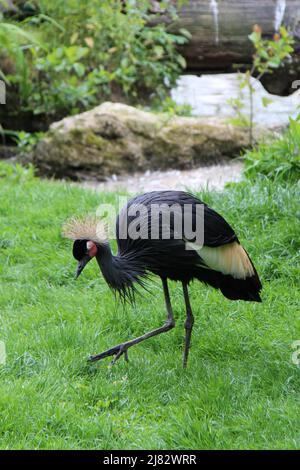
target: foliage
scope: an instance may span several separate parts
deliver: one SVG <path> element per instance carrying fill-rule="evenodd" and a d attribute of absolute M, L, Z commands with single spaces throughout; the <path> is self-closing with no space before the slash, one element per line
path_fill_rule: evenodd
<path fill-rule="evenodd" d="M 11 131 L 3 130 L 3 135 L 6 135 L 11 137 L 13 141 L 17 144 L 18 148 L 26 153 L 30 151 L 38 142 L 40 140 L 45 136 L 45 132 L 41 132 L 29 133 L 25 131 Z"/>
<path fill-rule="evenodd" d="M 22 108 L 31 110 L 38 114 L 42 113 L 53 114 L 58 113 L 64 114 L 88 108 L 106 99 L 121 95 L 128 101 L 135 101 L 142 97 L 156 96 L 163 99 L 185 65 L 184 59 L 176 50 L 176 46 L 184 43 L 190 38 L 188 31 L 182 30 L 180 34 L 173 34 L 167 31 L 165 24 L 149 25 L 152 17 L 150 9 L 151 1 L 127 2 L 126 10 L 119 0 L 104 0 L 99 4 L 98 0 L 67 0 L 63 2 L 56 0 L 52 2 L 41 0 L 39 4 L 39 13 L 26 19 L 18 26 L 10 24 L 13 46 L 6 49 L 6 53 L 16 64 L 18 60 L 22 64 L 8 76 L 8 80 L 18 86 Z M 20 46 L 15 27 L 29 37 L 34 33 L 40 39 L 40 44 L 25 44 L 18 57 Z M 173 6 L 166 4 L 166 10 L 175 20 L 176 14 Z M 5 24 L 0 21 L 0 34 Z M 5 53 L 0 45 L 0 52 Z"/>
<path fill-rule="evenodd" d="M 281 26 L 279 32 L 275 34 L 272 40 L 262 38 L 262 30 L 258 25 L 254 25 L 252 34 L 248 37 L 254 46 L 255 52 L 253 63 L 253 72 L 258 70 L 260 79 L 265 74 L 272 73 L 272 70 L 276 69 L 281 66 L 284 61 L 293 53 L 294 49 L 293 50 L 294 39 L 288 32 L 284 26 Z"/>
<path fill-rule="evenodd" d="M 232 108 L 234 112 L 235 116 L 230 119 L 230 123 L 236 126 L 241 127 L 250 128 L 250 121 L 249 117 L 244 110 L 245 106 L 244 97 L 244 87 L 245 77 L 240 72 L 237 77 L 239 83 L 238 92 L 238 97 L 233 97 L 227 100 L 227 102 Z"/>
<path fill-rule="evenodd" d="M 37 58 L 35 62 L 35 69 L 37 73 L 38 80 L 33 88 L 31 96 L 34 107 L 34 113 L 38 114 L 45 113 L 54 114 L 58 111 L 69 112 L 67 111 L 77 112 L 80 107 L 84 109 L 89 107 L 93 102 L 93 92 L 89 87 L 89 83 L 83 79 L 86 71 L 86 68 L 82 61 L 88 54 L 88 48 L 77 46 L 63 46 L 55 49 L 45 56 Z"/>
<path fill-rule="evenodd" d="M 26 168 L 19 164 L 12 165 L 8 163 L 2 162 L 0 160 L 0 181 L 4 179 L 7 184 L 7 182 L 19 184 L 32 181 L 34 178 L 34 169 L 32 165 L 30 165 Z"/>
<path fill-rule="evenodd" d="M 229 105 L 230 103 L 236 113 L 236 117 L 233 121 L 234 124 L 239 124 L 243 126 L 249 127 L 249 134 L 250 146 L 253 142 L 253 137 L 254 117 L 255 113 L 253 96 L 256 91 L 252 83 L 252 77 L 255 75 L 258 81 L 266 74 L 270 74 L 273 70 L 278 68 L 283 65 L 284 61 L 290 58 L 294 50 L 293 48 L 294 40 L 283 25 L 279 32 L 274 35 L 273 39 L 264 39 L 262 36 L 262 30 L 258 25 L 254 25 L 252 34 L 248 36 L 253 45 L 255 50 L 253 58 L 253 63 L 251 69 L 244 74 L 239 76 L 239 97 L 229 100 Z M 244 98 L 243 91 L 245 88 L 248 92 L 249 96 L 249 117 L 244 114 L 243 110 L 244 106 L 243 99 Z M 263 106 L 267 107 L 270 102 L 266 97 L 262 98 Z"/>
<path fill-rule="evenodd" d="M 262 143 L 256 148 L 246 153 L 244 157 L 245 165 L 245 174 L 249 179 L 254 179 L 260 176 L 265 176 L 274 180 L 297 182 L 300 178 L 300 122 L 290 118 L 290 127 L 284 135 L 271 142 Z"/>
<path fill-rule="evenodd" d="M 151 106 L 150 110 L 153 112 L 164 113 L 165 113 L 171 116 L 177 115 L 180 116 L 191 116 L 192 114 L 192 108 L 190 105 L 186 104 L 180 105 L 175 102 L 172 98 L 168 96 L 163 100 L 154 100 Z M 148 108 L 146 107 L 146 110 L 150 109 Z"/>
<path fill-rule="evenodd" d="M 137 308 L 124 308 L 116 303 L 95 263 L 90 263 L 81 278 L 74 280 L 75 262 L 72 257 L 70 241 L 61 238 L 61 224 L 72 215 L 81 215 L 96 208 L 100 202 L 114 202 L 117 195 L 92 192 L 63 183 L 24 178 L 22 183 L 3 177 L 0 186 L 0 258 L 0 340 L 5 341 L 7 353 L 7 364 L 0 367 L 0 402 L 1 424 L 0 447 L 4 449 L 81 449 L 230 449 L 295 449 L 299 449 L 299 368 L 291 360 L 293 342 L 299 339 L 299 218 L 299 186 L 275 184 L 271 181 L 243 182 L 221 193 L 201 193 L 201 197 L 222 214 L 235 228 L 241 241 L 252 256 L 264 284 L 262 304 L 228 301 L 218 292 L 196 282 L 191 285 L 191 302 L 194 310 L 195 320 L 189 366 L 183 371 L 181 361 L 185 314 L 181 286 L 171 282 L 171 297 L 176 319 L 176 328 L 170 332 L 142 343 L 134 348 L 129 356 L 130 362 L 120 361 L 112 368 L 105 362 L 95 365 L 86 364 L 86 357 L 163 324 L 165 316 L 162 288 L 158 282 L 152 285 L 152 292 L 138 298 Z"/>
<path fill-rule="evenodd" d="M 38 47 L 39 42 L 37 38 L 34 34 L 28 32 L 21 27 L 1 20 L 1 13 L 0 16 L 0 76 L 9 86 L 17 82 L 18 83 L 20 95 L 25 99 L 29 99 L 30 82 L 29 71 L 26 54 L 35 47 Z M 9 69 L 9 73 L 6 73 L 2 66 L 4 62 L 5 67 Z"/>

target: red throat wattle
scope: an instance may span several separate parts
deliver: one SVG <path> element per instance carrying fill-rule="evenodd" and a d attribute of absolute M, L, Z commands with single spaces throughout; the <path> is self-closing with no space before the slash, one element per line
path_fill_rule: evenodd
<path fill-rule="evenodd" d="M 87 244 L 88 253 L 91 258 L 95 256 L 97 253 L 97 248 L 96 244 L 92 241 L 88 241 Z"/>

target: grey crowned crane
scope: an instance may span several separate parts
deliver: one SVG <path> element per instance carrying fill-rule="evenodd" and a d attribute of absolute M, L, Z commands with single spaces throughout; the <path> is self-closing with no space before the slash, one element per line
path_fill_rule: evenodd
<path fill-rule="evenodd" d="M 90 361 L 97 361 L 109 356 L 114 356 L 112 364 L 123 355 L 128 360 L 127 352 L 129 348 L 149 338 L 172 329 L 175 325 L 168 287 L 168 279 L 182 282 L 186 310 L 185 339 L 183 358 L 183 366 L 187 364 L 194 318 L 189 298 L 188 286 L 191 281 L 196 279 L 221 291 L 227 299 L 261 302 L 260 293 L 262 286 L 255 268 L 249 256 L 240 243 L 234 231 L 224 218 L 196 197 L 183 191 L 154 191 L 132 198 L 118 215 L 116 223 L 117 254 L 113 255 L 108 241 L 99 234 L 99 226 L 96 219 L 76 220 L 68 221 L 64 228 L 64 235 L 73 240 L 73 256 L 78 262 L 76 277 L 80 275 L 84 268 L 91 259 L 95 258 L 105 280 L 111 289 L 118 293 L 124 301 L 134 301 L 137 286 L 146 287 L 147 276 L 154 274 L 161 278 L 166 305 L 167 317 L 164 325 L 141 336 L 115 346 L 99 354 L 90 357 Z M 184 212 L 188 210 L 192 226 L 187 237 L 184 228 L 185 217 L 181 217 L 179 225 L 175 217 Z M 202 206 L 202 215 L 201 224 L 197 219 L 197 210 Z M 160 216 L 153 219 L 154 207 Z M 135 227 L 134 236 L 130 233 L 129 227 Z M 197 231 L 202 231 L 202 238 L 197 236 Z M 163 217 L 169 212 L 169 217 Z"/>

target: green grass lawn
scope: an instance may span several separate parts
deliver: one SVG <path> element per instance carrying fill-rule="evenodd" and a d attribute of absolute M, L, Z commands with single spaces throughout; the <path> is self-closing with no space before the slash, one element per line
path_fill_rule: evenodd
<path fill-rule="evenodd" d="M 191 288 L 191 300 L 196 319 L 188 368 L 182 369 L 182 347 L 184 331 L 184 306 L 180 284 L 171 283 L 171 294 L 177 323 L 175 329 L 130 349 L 128 365 L 122 358 L 112 369 L 107 360 L 94 365 L 86 362 L 87 356 L 134 337 L 163 324 L 165 315 L 162 287 L 155 280 L 151 286 L 153 295 L 146 294 L 138 298 L 136 307 L 124 307 L 116 302 L 101 276 L 95 262 L 91 262 L 78 281 L 74 280 L 75 262 L 72 257 L 71 242 L 60 237 L 61 226 L 67 217 L 93 211 L 100 202 L 114 202 L 116 195 L 98 194 L 62 183 L 34 179 L 19 172 L 0 178 L 0 339 L 6 343 L 7 363 L 0 367 L 0 449 L 24 449 L 38 448 L 157 449 L 300 448 L 300 368 L 291 362 L 292 342 L 300 339 L 299 248 L 299 190 L 296 185 L 281 186 L 266 182 L 244 183 L 230 187 L 222 193 L 203 193 L 202 198 L 225 216 L 234 227 L 253 259 L 264 284 L 262 304 L 228 301 L 218 292 L 195 282 Z"/>

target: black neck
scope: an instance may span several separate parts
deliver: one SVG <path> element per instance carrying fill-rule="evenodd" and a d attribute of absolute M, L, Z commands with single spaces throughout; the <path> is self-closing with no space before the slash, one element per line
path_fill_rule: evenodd
<path fill-rule="evenodd" d="M 101 271 L 104 278 L 110 287 L 118 292 L 123 298 L 127 297 L 130 301 L 135 289 L 133 284 L 136 282 L 142 284 L 140 277 L 145 276 L 145 269 L 141 266 L 139 266 L 137 262 L 127 257 L 123 257 L 118 255 L 114 256 L 108 243 L 99 246 L 98 252 L 96 258 Z"/>

